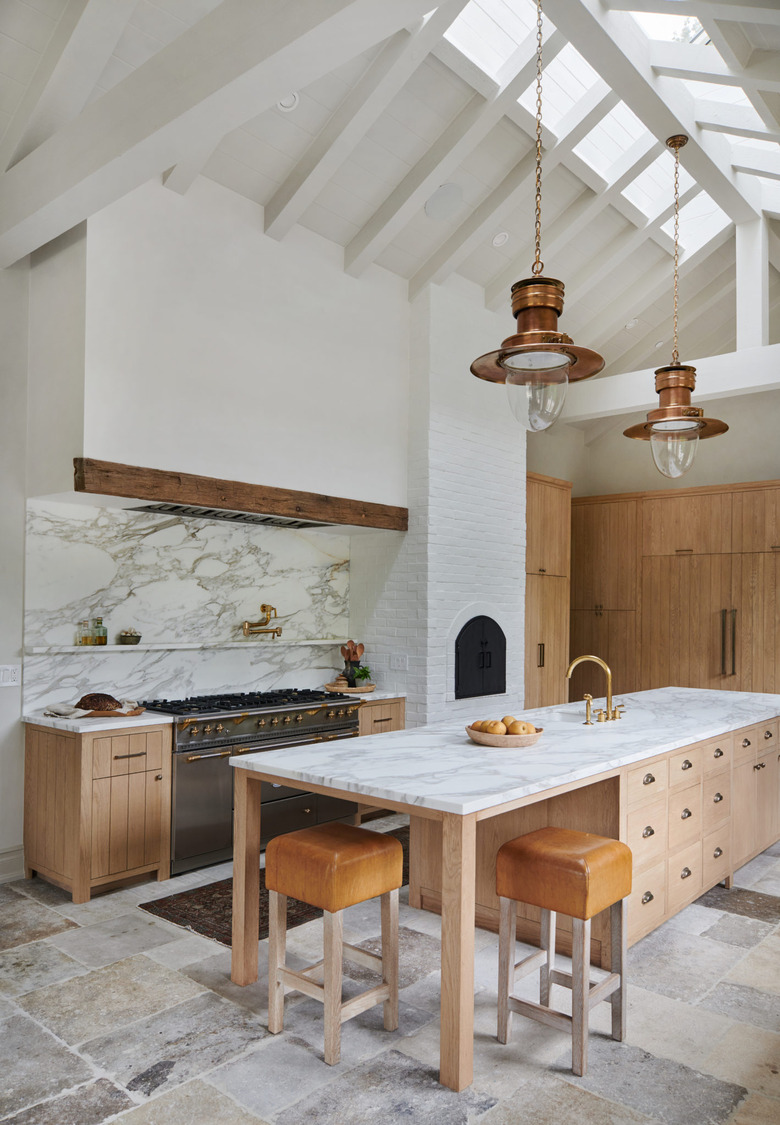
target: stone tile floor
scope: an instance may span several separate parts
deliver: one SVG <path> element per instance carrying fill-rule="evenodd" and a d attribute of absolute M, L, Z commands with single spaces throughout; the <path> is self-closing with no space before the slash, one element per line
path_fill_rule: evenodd
<path fill-rule="evenodd" d="M 609 1008 L 603 1004 L 592 1012 L 589 1074 L 578 1080 L 569 1071 L 569 1043 L 565 1034 L 516 1017 L 510 1044 L 495 1042 L 497 943 L 496 935 L 477 930 L 475 970 L 475 1080 L 459 1095 L 438 1086 L 439 918 L 401 905 L 401 1028 L 387 1034 L 378 1007 L 343 1025 L 342 1063 L 328 1068 L 322 1060 L 322 1008 L 299 994 L 287 999 L 285 1033 L 271 1037 L 266 1030 L 265 941 L 258 984 L 240 990 L 229 981 L 229 950 L 137 910 L 139 902 L 228 876 L 230 865 L 112 892 L 79 907 L 63 892 L 37 879 L 0 885 L 0 1120 L 6 1125 L 97 1125 L 114 1120 L 133 1125 L 309 1125 L 424 1122 L 428 1125 L 565 1125 L 640 1125 L 658 1121 L 671 1125 L 778 1125 L 780 1121 L 780 844 L 741 869 L 732 892 L 716 888 L 630 950 L 628 1040 L 621 1045 L 608 1038 Z M 346 912 L 345 940 L 370 944 L 379 931 L 377 905 L 364 904 Z M 321 919 L 289 932 L 290 961 L 302 965 L 320 957 Z M 366 985 L 359 970 L 344 988 L 355 993 Z M 566 1003 L 568 992 L 556 988 L 553 1003 Z M 394 827 L 401 818 L 388 818 L 370 827 Z M 533 998 L 533 980 L 520 985 Z"/>

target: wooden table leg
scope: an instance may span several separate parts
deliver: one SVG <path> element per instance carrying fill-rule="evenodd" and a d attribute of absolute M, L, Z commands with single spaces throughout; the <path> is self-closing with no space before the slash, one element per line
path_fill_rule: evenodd
<path fill-rule="evenodd" d="M 469 1086 L 473 1079 L 475 873 L 476 817 L 444 813 L 442 820 L 442 941 L 441 966 L 440 1083 L 458 1092 Z"/>
<path fill-rule="evenodd" d="M 256 981 L 258 974 L 259 892 L 261 781 L 250 771 L 234 767 L 234 837 L 231 980 L 238 985 L 247 985 Z"/>

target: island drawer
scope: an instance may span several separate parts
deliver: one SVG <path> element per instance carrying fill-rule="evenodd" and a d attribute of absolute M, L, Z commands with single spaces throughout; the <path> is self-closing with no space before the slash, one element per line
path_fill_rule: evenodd
<path fill-rule="evenodd" d="M 734 734 L 727 734 L 720 738 L 708 741 L 702 745 L 704 777 L 716 773 L 731 765 L 734 755 Z"/>
<path fill-rule="evenodd" d="M 730 834 L 730 825 L 726 823 L 704 837 L 702 844 L 703 858 L 703 886 L 707 888 L 724 879 L 730 872 L 731 857 Z"/>
<path fill-rule="evenodd" d="M 667 872 L 667 893 L 669 914 L 673 914 L 685 903 L 700 892 L 702 884 L 702 843 L 698 841 L 668 859 Z"/>
<path fill-rule="evenodd" d="M 644 868 L 651 865 L 666 853 L 667 845 L 667 814 L 665 797 L 661 797 L 658 801 L 629 813 L 627 823 L 627 843 L 632 852 L 634 869 Z"/>
<path fill-rule="evenodd" d="M 670 788 L 682 785 L 689 785 L 693 782 L 701 779 L 703 769 L 702 745 L 694 745 L 670 755 L 669 762 L 669 782 Z"/>
<path fill-rule="evenodd" d="M 699 783 L 682 790 L 677 790 L 669 794 L 668 819 L 668 834 L 669 848 L 673 851 L 690 841 L 700 838 L 702 826 L 701 805 L 701 784 Z"/>
<path fill-rule="evenodd" d="M 731 814 L 731 776 L 728 771 L 705 779 L 702 789 L 702 829 L 706 833 Z"/>
<path fill-rule="evenodd" d="M 660 794 L 666 792 L 668 779 L 668 764 L 666 760 L 658 760 L 649 765 L 641 765 L 628 770 L 627 779 L 627 802 L 630 807 L 652 801 Z"/>
<path fill-rule="evenodd" d="M 739 730 L 734 735 L 734 763 L 741 763 L 752 760 L 763 753 L 767 745 L 777 745 L 777 723 L 770 722 Z"/>
<path fill-rule="evenodd" d="M 658 925 L 665 915 L 666 862 L 662 861 L 640 873 L 634 872 L 632 893 L 629 898 L 628 909 L 628 933 L 630 941 L 647 933 Z"/>

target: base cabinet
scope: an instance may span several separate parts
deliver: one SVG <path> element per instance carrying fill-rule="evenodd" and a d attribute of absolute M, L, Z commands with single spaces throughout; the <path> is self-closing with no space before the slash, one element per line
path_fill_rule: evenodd
<path fill-rule="evenodd" d="M 780 766 L 778 759 L 778 720 L 741 731 L 735 745 L 735 761 L 733 777 L 733 833 L 732 837 L 733 863 L 736 869 L 769 846 L 778 836 L 778 818 L 780 814 L 778 807 L 778 773 Z"/>
<path fill-rule="evenodd" d="M 366 701 L 361 706 L 359 713 L 359 732 L 360 736 L 401 730 L 405 729 L 405 698 L 400 698 L 386 700 Z M 363 820 L 380 812 L 384 811 L 378 806 L 366 804 L 359 804 L 355 819 L 355 823 L 359 825 Z"/>
<path fill-rule="evenodd" d="M 26 876 L 39 875 L 71 892 L 74 902 L 88 901 L 94 888 L 143 874 L 156 873 L 159 881 L 170 875 L 171 726 L 81 735 L 30 726 L 26 730 L 24 846 Z"/>

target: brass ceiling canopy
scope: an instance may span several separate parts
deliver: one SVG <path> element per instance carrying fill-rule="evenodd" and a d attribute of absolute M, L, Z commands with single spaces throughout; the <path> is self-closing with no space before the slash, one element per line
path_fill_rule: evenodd
<path fill-rule="evenodd" d="M 542 52 L 543 26 L 541 0 L 537 0 L 536 107 L 535 257 L 531 277 L 517 282 L 511 287 L 512 309 L 517 325 L 516 333 L 504 340 L 500 348 L 477 358 L 469 367 L 477 378 L 506 385 L 510 406 L 518 422 L 529 431 L 540 431 L 552 425 L 562 411 L 568 382 L 595 376 L 604 366 L 604 359 L 592 350 L 575 345 L 569 336 L 558 331 L 558 318 L 563 310 L 564 286 L 561 281 L 543 276 L 544 265 L 541 258 Z"/>
<path fill-rule="evenodd" d="M 678 336 L 679 190 L 679 152 L 689 139 L 684 135 L 675 135 L 667 139 L 666 144 L 675 153 L 674 188 L 675 201 L 674 220 L 674 310 L 672 363 L 655 371 L 655 389 L 659 396 L 659 408 L 648 412 L 646 422 L 635 425 L 624 431 L 624 437 L 650 441 L 655 464 L 661 473 L 671 478 L 676 478 L 686 473 L 693 463 L 699 440 L 720 435 L 728 430 L 728 425 L 717 419 L 705 418 L 703 409 L 691 406 L 691 394 L 695 388 L 696 372 L 694 367 L 679 363 Z"/>

